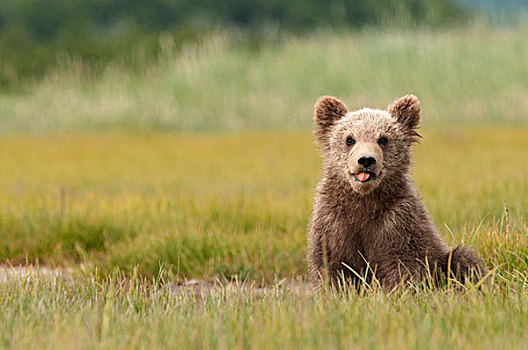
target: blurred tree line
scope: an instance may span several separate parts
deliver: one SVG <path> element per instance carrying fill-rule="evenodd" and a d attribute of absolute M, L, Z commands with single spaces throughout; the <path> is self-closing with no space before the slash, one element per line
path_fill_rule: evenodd
<path fill-rule="evenodd" d="M 162 33 L 172 35 L 176 45 L 195 40 L 220 27 L 234 27 L 258 33 L 259 29 L 271 25 L 282 31 L 300 33 L 323 27 L 339 28 L 358 28 L 364 26 L 386 24 L 398 18 L 411 25 L 440 26 L 461 18 L 465 15 L 460 8 L 448 0 L 336 0 L 330 1 L 308 0 L 78 0 L 2 0 L 0 4 L 0 89 L 13 88 L 18 82 L 40 77 L 51 67 L 59 65 L 66 61 L 79 59 L 95 66 L 118 59 L 133 65 L 138 52 L 147 59 L 156 57 L 160 50 L 159 38 Z"/>

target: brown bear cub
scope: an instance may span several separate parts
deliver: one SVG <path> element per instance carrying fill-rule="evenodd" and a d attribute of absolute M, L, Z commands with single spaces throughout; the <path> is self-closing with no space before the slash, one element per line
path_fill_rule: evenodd
<path fill-rule="evenodd" d="M 323 164 L 323 178 L 317 186 L 308 235 L 308 263 L 310 273 L 313 279 L 329 278 L 332 282 L 345 281 L 355 282 L 361 280 L 372 281 L 373 275 L 384 289 L 390 291 L 408 281 L 418 281 L 428 276 L 454 277 L 463 284 L 470 278 L 474 281 L 486 275 L 487 269 L 482 259 L 469 249 L 458 247 L 451 250 L 439 235 L 409 176 L 411 162 L 411 146 L 421 136 L 416 132 L 420 121 L 420 103 L 414 95 L 407 95 L 397 100 L 386 110 L 363 109 L 350 113 L 344 104 L 336 98 L 328 96 L 321 97 L 315 105 L 316 139 L 322 150 Z"/>

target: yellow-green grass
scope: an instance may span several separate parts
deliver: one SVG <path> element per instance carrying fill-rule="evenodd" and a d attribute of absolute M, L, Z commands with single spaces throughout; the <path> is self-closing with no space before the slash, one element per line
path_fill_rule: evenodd
<path fill-rule="evenodd" d="M 391 296 L 375 290 L 365 294 L 352 290 L 336 293 L 307 284 L 304 258 L 306 225 L 310 211 L 312 192 L 320 173 L 320 160 L 309 132 L 254 133 L 181 135 L 164 133 L 137 134 L 68 132 L 27 136 L 7 136 L 0 139 L 0 260 L 16 263 L 35 262 L 45 265 L 73 268 L 74 277 L 59 278 L 31 273 L 18 277 L 0 278 L 0 347 L 32 349 L 157 348 L 313 348 L 522 349 L 526 347 L 528 320 L 528 186 L 528 127 L 426 127 L 423 142 L 415 147 L 414 178 L 443 236 L 451 245 L 460 242 L 473 245 L 495 269 L 491 282 L 482 292 L 475 289 L 407 290 Z M 223 282 L 224 286 L 203 285 L 194 287 L 177 286 L 178 281 L 192 278 Z"/>
<path fill-rule="evenodd" d="M 218 33 L 198 44 L 177 52 L 169 38 L 162 38 L 164 51 L 156 62 L 142 64 L 140 71 L 133 71 L 119 63 L 109 65 L 99 74 L 90 66 L 73 59 L 44 79 L 27 86 L 24 94 L 0 95 L 0 132 L 48 131 L 78 129 L 136 129 L 193 131 L 216 130 L 308 129 L 310 124 L 308 116 L 317 97 L 323 94 L 338 95 L 352 108 L 367 106 L 383 107 L 399 96 L 410 92 L 418 95 L 428 112 L 424 123 L 431 125 L 450 122 L 463 123 L 524 123 L 528 121 L 528 45 L 528 25 L 496 29 L 478 25 L 450 29 L 382 32 L 377 30 L 339 33 L 321 32 L 299 38 L 270 36 L 269 42 L 254 50 L 245 44 L 244 34 L 232 32 Z M 138 61 L 144 61 L 138 53 Z"/>
<path fill-rule="evenodd" d="M 309 132 L 248 133 L 175 135 L 168 134 L 64 133 L 35 136 L 11 136 L 0 139 L 0 260 L 14 263 L 37 262 L 47 265 L 80 265 L 90 271 L 97 267 L 104 275 L 117 267 L 129 274 L 135 269 L 143 276 L 156 276 L 161 264 L 171 270 L 174 279 L 200 278 L 208 280 L 240 278 L 267 284 L 279 278 L 296 276 L 305 279 L 305 233 L 310 212 L 313 189 L 320 175 L 320 159 Z M 500 276 L 521 281 L 528 267 L 528 185 L 528 127 L 426 128 L 424 141 L 415 147 L 415 181 L 441 233 L 450 244 L 464 243 L 472 245 L 483 254 L 491 267 L 496 267 Z"/>

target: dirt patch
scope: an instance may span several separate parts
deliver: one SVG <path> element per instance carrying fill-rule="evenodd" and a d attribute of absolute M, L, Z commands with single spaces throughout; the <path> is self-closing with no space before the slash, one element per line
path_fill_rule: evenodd
<path fill-rule="evenodd" d="M 256 295 L 266 295 L 279 293 L 283 293 L 301 295 L 311 294 L 317 290 L 317 286 L 313 284 L 300 279 L 285 279 L 269 286 L 261 286 L 251 282 L 240 282 L 234 281 L 223 283 L 218 281 L 213 282 L 197 279 L 192 279 L 182 282 L 169 282 L 168 287 L 178 294 L 181 293 L 199 295 L 205 295 L 217 292 L 226 293 L 246 293 Z M 54 281 L 59 280 L 74 283 L 76 274 L 74 269 L 70 268 L 55 268 L 43 266 L 14 266 L 0 265 L 0 284 L 9 284 L 10 282 L 23 280 L 32 281 L 41 279 Z"/>
<path fill-rule="evenodd" d="M 3 284 L 13 280 L 28 279 L 46 278 L 63 279 L 71 279 L 72 275 L 72 269 L 65 269 L 45 267 L 23 266 L 0 266 L 0 283 Z"/>
<path fill-rule="evenodd" d="M 280 293 L 302 295 L 312 294 L 318 289 L 317 285 L 301 280 L 287 279 L 283 280 L 272 286 L 258 286 L 250 282 L 238 283 L 240 282 L 230 282 L 226 283 L 214 282 L 209 282 L 203 280 L 193 279 L 182 283 L 173 284 L 172 287 L 177 293 L 185 293 L 206 295 L 216 292 L 239 293 L 241 292 L 261 296 Z"/>

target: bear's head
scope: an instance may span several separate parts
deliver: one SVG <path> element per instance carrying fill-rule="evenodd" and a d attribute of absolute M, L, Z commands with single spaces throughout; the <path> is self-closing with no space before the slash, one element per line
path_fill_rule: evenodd
<path fill-rule="evenodd" d="M 418 99 L 413 95 L 407 95 L 398 99 L 385 110 L 365 109 L 349 112 L 346 106 L 339 100 L 330 96 L 320 97 L 315 106 L 316 138 L 322 149 L 326 168 L 350 183 L 354 191 L 361 195 L 370 193 L 384 183 L 393 183 L 399 179 L 403 179 L 409 171 L 411 162 L 410 157 L 410 146 L 421 137 L 417 132 L 420 120 L 420 105 Z"/>

